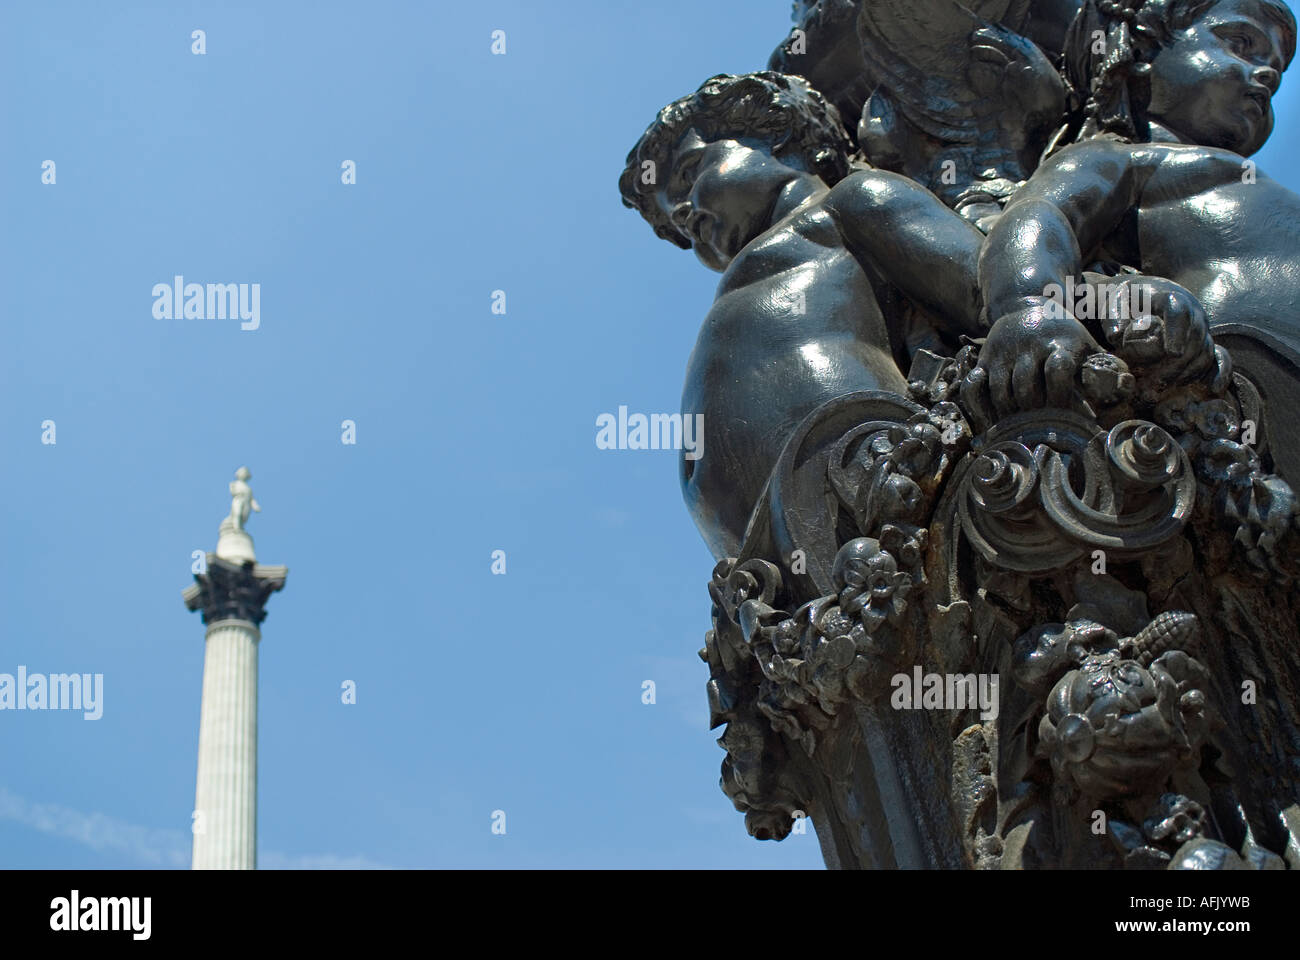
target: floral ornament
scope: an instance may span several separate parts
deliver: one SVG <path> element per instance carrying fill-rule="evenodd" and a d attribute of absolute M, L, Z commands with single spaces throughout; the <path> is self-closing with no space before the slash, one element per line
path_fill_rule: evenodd
<path fill-rule="evenodd" d="M 1196 438 L 1207 440 L 1222 439 L 1237 440 L 1240 430 L 1240 417 L 1234 403 L 1223 397 L 1198 398 L 1201 391 L 1185 386 L 1167 392 L 1156 406 L 1152 416 L 1155 420 L 1175 434 L 1194 434 Z"/>
<path fill-rule="evenodd" d="M 837 553 L 832 570 L 833 579 L 839 588 L 839 607 L 845 615 L 859 619 L 869 634 L 875 632 L 884 622 L 897 623 L 907 605 L 906 597 L 913 584 L 911 575 L 899 570 L 894 556 L 880 548 L 879 541 L 863 537 L 848 541 Z"/>
<path fill-rule="evenodd" d="M 947 448 L 962 445 L 969 439 L 969 431 L 954 404 L 943 404 L 938 412 L 920 413 L 907 422 L 893 425 L 870 438 L 856 457 L 863 478 L 850 502 L 859 529 L 865 533 L 875 534 L 882 523 L 922 521 L 928 509 L 930 498 L 950 460 Z"/>
<path fill-rule="evenodd" d="M 810 756 L 816 750 L 818 731 L 825 729 L 846 700 L 871 696 L 872 684 L 895 671 L 880 668 L 882 657 L 892 663 L 903 632 L 884 628 L 886 624 L 897 624 L 907 607 L 906 596 L 914 584 L 911 574 L 899 570 L 897 559 L 876 540 L 858 537 L 839 550 L 832 572 L 838 592 L 801 605 L 792 615 L 773 608 L 760 598 L 742 600 L 736 615 L 740 633 L 762 676 L 755 705 L 775 730 L 798 742 Z M 922 550 L 917 538 L 901 527 L 887 527 L 889 539 L 919 562 Z M 739 593 L 753 592 L 762 576 L 751 582 L 737 574 L 762 572 L 752 567 L 748 570 L 721 570 L 719 581 L 729 580 Z M 709 692 L 720 708 L 713 711 L 722 717 L 726 690 L 720 684 Z"/>
<path fill-rule="evenodd" d="M 926 524 L 935 498 L 951 465 L 965 455 L 973 436 L 959 406 L 949 401 L 937 401 L 930 410 L 918 411 L 902 422 L 872 421 L 847 431 L 831 449 L 827 468 L 828 478 L 841 504 L 851 515 L 861 536 L 879 537 L 884 523 Z M 933 354 L 935 362 L 945 359 Z"/>
<path fill-rule="evenodd" d="M 896 559 L 902 566 L 919 574 L 924 558 L 924 551 L 928 538 L 928 530 L 913 525 L 883 524 L 880 533 L 879 542 L 882 550 Z"/>
<path fill-rule="evenodd" d="M 734 559 L 729 558 L 721 561 L 716 565 L 708 589 L 713 603 L 723 612 L 727 619 L 738 623 L 740 611 L 747 603 L 756 602 L 765 606 L 773 603 L 782 583 L 780 571 L 776 565 L 762 560 L 751 560 L 738 565 Z"/>
<path fill-rule="evenodd" d="M 1300 522 L 1300 505 L 1292 488 L 1277 475 L 1266 473 L 1257 453 L 1250 445 L 1239 442 L 1242 421 L 1235 405 L 1222 397 L 1196 401 L 1186 388 L 1167 398 L 1157 409 L 1155 417 L 1177 435 L 1180 443 L 1192 459 L 1203 490 L 1198 499 L 1210 505 L 1215 522 L 1232 536 L 1233 541 L 1258 576 L 1286 585 L 1300 572 L 1300 550 L 1295 529 Z"/>
<path fill-rule="evenodd" d="M 1289 583 L 1300 569 L 1300 549 L 1296 528 L 1300 520 L 1300 505 L 1292 488 L 1281 478 L 1272 474 L 1263 474 L 1258 458 L 1250 448 L 1227 440 L 1215 440 L 1204 445 L 1198 464 L 1202 478 L 1216 488 L 1212 503 L 1217 522 L 1232 535 L 1234 542 L 1260 575 L 1269 577 L 1282 584 Z"/>
<path fill-rule="evenodd" d="M 899 474 L 912 478 L 919 478 L 930 471 L 942 452 L 942 429 L 919 416 L 906 423 L 896 425 L 889 430 L 887 435 L 888 441 L 887 456 Z"/>
<path fill-rule="evenodd" d="M 1254 475 L 1262 472 L 1258 457 L 1251 448 L 1226 439 L 1216 439 L 1200 445 L 1200 454 L 1197 460 L 1198 473 L 1203 480 L 1215 485 L 1249 486 Z"/>
<path fill-rule="evenodd" d="M 1234 440 L 1238 437 L 1240 429 L 1236 410 L 1227 400 L 1216 398 L 1189 404 L 1184 411 L 1184 416 L 1188 423 L 1204 440 Z"/>

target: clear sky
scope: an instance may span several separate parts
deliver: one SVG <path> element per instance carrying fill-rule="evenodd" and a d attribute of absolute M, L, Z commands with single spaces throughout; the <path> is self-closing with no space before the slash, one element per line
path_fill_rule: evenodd
<path fill-rule="evenodd" d="M 682 506 L 673 451 L 602 451 L 594 443 L 599 413 L 677 411 L 686 360 L 718 278 L 620 206 L 616 184 L 627 151 L 658 109 L 714 73 L 759 70 L 790 26 L 788 0 L 659 0 L 655 3 L 6 2 L 0 10 L 0 430 L 3 551 L 0 555 L 0 671 L 103 673 L 103 718 L 68 712 L 0 712 L 0 867 L 188 866 L 205 628 L 181 601 L 194 550 L 213 550 L 235 468 L 247 464 L 263 512 L 250 521 L 260 562 L 288 564 L 288 586 L 271 599 L 260 652 L 259 845 L 261 866 L 526 867 L 821 867 L 815 835 L 758 843 L 717 786 L 722 752 L 707 727 L 706 666 L 696 657 L 709 622 L 710 557 Z M 190 282 L 260 283 L 260 328 L 243 331 L 236 320 L 156 319 L 152 288 L 181 274 Z M 1300 99 L 1284 82 L 1274 140 L 1256 157 L 1261 169 L 1299 190 Z M 492 575 L 492 551 L 506 551 L 506 575 Z M 192 54 L 192 30 L 205 30 L 206 54 Z M 496 29 L 506 31 L 506 55 L 490 53 Z M 506 812 L 506 835 L 491 832 L 493 810 Z M 340 183 L 345 160 L 356 162 L 356 185 Z M 656 704 L 642 704 L 642 681 L 656 682 Z M 506 314 L 492 313 L 494 290 L 506 291 Z M 342 443 L 343 420 L 355 421 L 356 444 Z M 56 183 L 42 184 L 43 161 L 55 161 Z M 357 703 L 341 703 L 346 680 L 356 682 Z"/>

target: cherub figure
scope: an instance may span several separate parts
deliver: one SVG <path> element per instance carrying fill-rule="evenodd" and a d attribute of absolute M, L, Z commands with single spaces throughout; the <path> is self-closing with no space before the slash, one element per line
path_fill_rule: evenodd
<path fill-rule="evenodd" d="M 970 401 L 988 403 L 998 415 L 1044 405 L 1067 406 L 1081 360 L 1097 351 L 1098 330 L 1049 308 L 1044 294 L 1099 261 L 1125 265 L 1145 275 L 1124 281 L 1156 285 L 1155 331 L 1143 339 L 1141 362 L 1153 360 L 1152 343 L 1168 373 L 1194 377 L 1214 366 L 1207 329 L 1257 339 L 1274 355 L 1300 356 L 1300 197 L 1257 171 L 1245 157 L 1263 145 L 1273 126 L 1271 100 L 1295 52 L 1297 22 L 1281 0 L 1087 0 L 1076 21 L 1067 53 L 1076 89 L 1087 98 L 1079 140 L 1060 150 L 1036 171 L 991 230 L 980 263 L 980 277 L 990 318 L 996 321 L 966 388 Z M 1120 323 L 1104 333 L 1115 346 L 1132 332 Z"/>
<path fill-rule="evenodd" d="M 253 497 L 251 489 L 247 482 L 251 477 L 250 471 L 245 467 L 240 466 L 236 473 L 236 480 L 229 482 L 229 489 L 232 499 L 232 505 L 229 520 L 234 530 L 243 531 L 251 511 L 261 512 L 260 506 Z"/>
<path fill-rule="evenodd" d="M 717 558 L 737 555 L 751 513 L 788 437 L 803 418 L 823 403 L 854 391 L 877 390 L 906 396 L 908 387 L 897 363 L 910 346 L 939 345 L 935 337 L 983 332 L 976 267 L 983 234 L 923 187 L 902 176 L 851 164 L 856 152 L 834 107 L 799 77 L 765 72 L 740 76 L 720 75 L 660 112 L 630 154 L 619 185 L 626 205 L 636 208 L 662 238 L 694 252 L 705 265 L 724 274 L 689 361 L 682 410 L 704 416 L 707 455 L 698 460 L 681 459 L 683 493 L 700 532 Z M 923 321 L 907 328 L 898 294 L 923 313 Z"/>

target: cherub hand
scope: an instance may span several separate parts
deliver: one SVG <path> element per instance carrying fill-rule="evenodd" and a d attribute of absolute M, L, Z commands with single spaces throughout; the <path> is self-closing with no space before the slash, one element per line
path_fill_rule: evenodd
<path fill-rule="evenodd" d="M 998 418 L 1020 411 L 1050 407 L 1071 408 L 1076 386 L 1076 375 L 1087 356 L 1103 352 L 1083 325 L 1049 301 L 1002 317 L 992 327 L 980 351 L 978 364 L 962 382 L 961 397 L 966 406 L 988 410 Z"/>
<path fill-rule="evenodd" d="M 1131 365 L 1149 370 L 1157 379 L 1167 382 L 1191 380 L 1207 372 L 1216 365 L 1214 347 L 1204 309 L 1195 296 L 1177 283 L 1159 277 L 1133 276 L 1114 281 L 1106 315 L 1102 322 L 1105 335 L 1114 352 Z"/>

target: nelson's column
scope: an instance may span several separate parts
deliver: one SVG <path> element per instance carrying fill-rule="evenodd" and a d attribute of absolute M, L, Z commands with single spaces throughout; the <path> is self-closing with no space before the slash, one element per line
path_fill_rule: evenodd
<path fill-rule="evenodd" d="M 265 606 L 270 594 L 284 587 L 288 567 L 256 564 L 252 537 L 244 529 L 251 511 L 261 511 L 247 482 L 251 473 L 242 466 L 229 486 L 232 502 L 230 514 L 221 522 L 216 552 L 207 554 L 204 572 L 195 573 L 195 582 L 182 595 L 189 610 L 200 610 L 207 629 L 201 708 L 192 865 L 194 869 L 256 869 L 257 699 L 257 661 L 260 623 L 266 618 Z"/>

